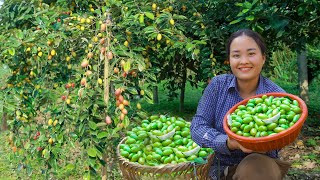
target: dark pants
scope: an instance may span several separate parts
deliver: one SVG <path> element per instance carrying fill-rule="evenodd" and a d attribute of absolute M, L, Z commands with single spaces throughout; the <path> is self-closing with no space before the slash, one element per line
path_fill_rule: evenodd
<path fill-rule="evenodd" d="M 222 174 L 220 178 L 222 180 L 279 180 L 283 179 L 287 172 L 291 164 L 280 160 L 271 158 L 265 155 L 256 153 L 253 153 L 244 158 L 238 165 L 234 166 L 230 166 L 225 172 L 225 174 Z"/>

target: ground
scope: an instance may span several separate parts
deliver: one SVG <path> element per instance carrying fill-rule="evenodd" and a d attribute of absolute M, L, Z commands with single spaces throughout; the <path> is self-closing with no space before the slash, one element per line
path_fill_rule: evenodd
<path fill-rule="evenodd" d="M 318 131 L 311 131 L 315 129 L 310 129 L 310 127 L 304 127 L 301 134 L 298 137 L 295 142 L 283 148 L 280 152 L 280 159 L 287 161 L 292 163 L 291 167 L 285 180 L 311 180 L 320 179 L 320 142 L 319 135 L 317 134 L 310 135 Z"/>

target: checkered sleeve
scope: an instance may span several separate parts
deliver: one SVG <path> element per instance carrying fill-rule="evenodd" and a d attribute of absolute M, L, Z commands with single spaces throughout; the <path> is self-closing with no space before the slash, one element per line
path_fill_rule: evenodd
<path fill-rule="evenodd" d="M 199 146 L 212 148 L 213 150 L 222 154 L 231 154 L 226 144 L 227 135 L 220 132 L 214 128 L 214 124 L 215 118 L 214 120 L 215 107 L 217 104 L 218 89 L 215 83 L 210 83 L 204 92 L 199 102 L 196 114 L 195 115 L 192 120 L 190 129 L 192 138 Z"/>

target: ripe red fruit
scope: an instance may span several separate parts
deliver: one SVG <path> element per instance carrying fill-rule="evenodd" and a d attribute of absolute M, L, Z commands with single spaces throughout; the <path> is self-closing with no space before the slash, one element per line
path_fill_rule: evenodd
<path fill-rule="evenodd" d="M 110 50 L 109 52 L 108 50 L 107 55 L 108 60 L 114 59 L 113 58 L 113 54 Z"/>
<path fill-rule="evenodd" d="M 66 100 L 66 96 L 64 95 L 62 95 L 61 98 L 62 100 Z"/>
<path fill-rule="evenodd" d="M 121 95 L 119 95 L 118 99 L 121 104 L 124 100 L 124 97 Z"/>
<path fill-rule="evenodd" d="M 75 87 L 75 83 L 72 83 L 71 86 L 73 89 Z"/>
<path fill-rule="evenodd" d="M 105 43 L 105 38 L 101 38 L 100 41 L 100 43 L 101 45 Z"/>
<path fill-rule="evenodd" d="M 62 20 L 60 18 L 56 21 L 60 22 Z"/>
<path fill-rule="evenodd" d="M 136 71 L 132 71 L 131 74 L 133 77 L 137 77 L 137 72 Z"/>
<path fill-rule="evenodd" d="M 105 54 L 106 48 L 105 47 L 101 47 L 100 52 L 101 54 Z"/>
<path fill-rule="evenodd" d="M 106 120 L 105 118 L 106 124 L 111 124 L 112 122 L 111 118 L 109 117 L 111 116 L 106 116 Z"/>
<path fill-rule="evenodd" d="M 36 134 L 36 136 L 40 136 L 40 132 L 38 131 Z"/>
<path fill-rule="evenodd" d="M 35 141 L 38 137 L 39 136 L 34 136 L 33 138 Z"/>
<path fill-rule="evenodd" d="M 126 79 L 127 74 L 125 71 L 123 74 L 124 79 L 125 77 Z"/>
<path fill-rule="evenodd" d="M 37 150 L 40 151 L 43 149 L 40 147 L 38 147 Z"/>
<path fill-rule="evenodd" d="M 68 90 L 71 86 L 68 82 L 65 86 Z"/>
<path fill-rule="evenodd" d="M 117 107 L 121 104 L 119 100 L 118 101 L 117 99 L 116 104 Z"/>
<path fill-rule="evenodd" d="M 119 96 L 121 93 L 121 89 L 119 88 L 120 89 L 116 89 L 115 94 L 117 96 Z"/>
<path fill-rule="evenodd" d="M 114 68 L 114 73 L 117 74 L 119 73 L 119 68 L 117 67 Z"/>
<path fill-rule="evenodd" d="M 82 64 L 81 62 L 81 67 L 85 68 L 86 67 L 90 64 L 89 63 L 87 60 L 83 60 Z"/>

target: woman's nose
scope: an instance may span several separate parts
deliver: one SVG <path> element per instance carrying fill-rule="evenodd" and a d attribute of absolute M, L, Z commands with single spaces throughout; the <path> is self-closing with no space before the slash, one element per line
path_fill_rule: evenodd
<path fill-rule="evenodd" d="M 248 61 L 249 58 L 246 56 L 241 56 L 240 59 L 240 64 L 245 64 L 249 63 L 249 59 Z"/>

